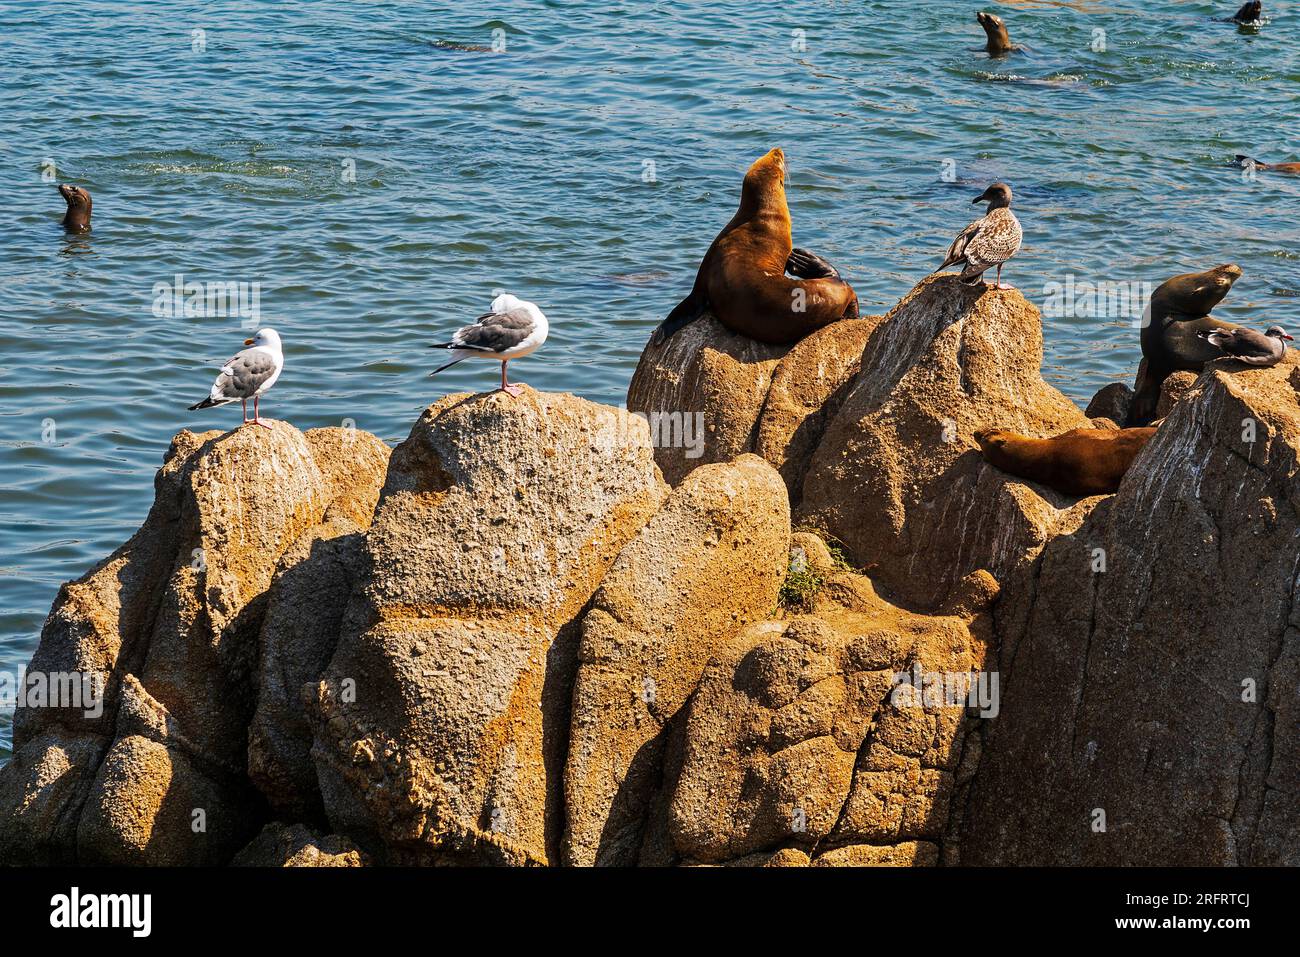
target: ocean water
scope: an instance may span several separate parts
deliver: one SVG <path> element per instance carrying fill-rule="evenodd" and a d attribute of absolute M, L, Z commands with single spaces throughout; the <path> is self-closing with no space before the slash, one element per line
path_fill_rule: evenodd
<path fill-rule="evenodd" d="M 1236 152 L 1271 160 L 1300 159 L 1300 3 L 1266 0 L 1267 23 L 1252 29 L 1214 21 L 1238 4 L 1130 0 L 992 3 L 1026 51 L 996 62 L 984 55 L 973 2 L 523 2 L 476 4 L 214 2 L 200 3 L 6 3 L 0 13 L 0 138 L 5 220 L 0 246 L 0 669 L 11 674 L 29 658 L 59 584 L 76 577 L 132 534 L 152 502 L 152 477 L 175 431 L 235 426 L 238 406 L 187 413 L 246 335 L 252 316 L 158 315 L 158 289 L 181 283 L 241 283 L 247 309 L 284 336 L 287 369 L 263 410 L 305 428 L 353 422 L 395 444 L 424 406 L 446 392 L 494 387 L 497 366 L 467 362 L 431 381 L 436 355 L 424 347 L 485 310 L 498 288 L 539 302 L 553 323 L 550 342 L 511 373 L 534 386 L 619 404 L 648 332 L 689 289 L 700 256 L 734 210 L 744 169 L 773 145 L 787 150 L 795 241 L 832 260 L 858 290 L 865 313 L 885 311 L 940 262 L 950 238 L 978 212 L 969 201 L 995 179 L 1012 184 L 1026 244 L 1003 276 L 1041 304 L 1054 282 L 1158 283 L 1173 274 L 1235 260 L 1246 272 L 1217 314 L 1239 323 L 1300 325 L 1300 178 L 1262 171 L 1252 180 L 1228 165 Z M 1045 375 L 1081 405 L 1108 381 L 1131 380 L 1139 354 L 1130 315 L 1045 316 Z M 84 185 L 94 196 L 93 233 L 66 238 L 54 181 Z M 0 762 L 8 755 L 11 710 L 0 703 Z"/>

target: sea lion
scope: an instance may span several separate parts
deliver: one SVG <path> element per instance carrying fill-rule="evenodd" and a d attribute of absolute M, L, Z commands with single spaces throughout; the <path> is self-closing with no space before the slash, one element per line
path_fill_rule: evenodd
<path fill-rule="evenodd" d="M 1225 264 L 1202 272 L 1179 275 L 1164 282 L 1153 292 L 1140 339 L 1145 362 L 1135 382 L 1135 396 L 1129 411 L 1128 426 L 1143 426 L 1153 420 L 1161 385 L 1169 373 L 1179 369 L 1200 372 L 1206 363 L 1224 356 L 1219 349 L 1197 334 L 1217 330 L 1229 332 L 1243 327 L 1209 317 L 1210 310 L 1224 299 L 1243 271 L 1236 264 Z"/>
<path fill-rule="evenodd" d="M 768 344 L 794 343 L 817 329 L 841 319 L 858 317 L 857 296 L 834 267 L 813 253 L 792 247 L 791 222 L 785 194 L 786 163 L 783 151 L 776 147 L 752 164 L 744 178 L 739 209 L 714 240 L 700 264 L 691 294 L 674 308 L 652 338 L 657 345 L 710 310 L 730 330 Z"/>
<path fill-rule="evenodd" d="M 1136 456 L 1157 431 L 1155 427 L 1115 429 L 1077 428 L 1047 439 L 1035 439 L 1004 429 L 982 430 L 974 435 L 986 462 L 1001 470 L 1072 496 L 1086 496 L 1112 493 L 1118 490 L 1121 481 Z"/>
<path fill-rule="evenodd" d="M 1240 24 L 1253 24 L 1258 22 L 1262 16 L 1262 4 L 1261 0 L 1248 0 L 1248 2 L 1244 3 L 1233 16 L 1228 21 Z"/>
<path fill-rule="evenodd" d="M 1262 162 L 1245 155 L 1237 154 L 1235 158 L 1237 164 L 1246 169 L 1266 170 L 1290 173 L 1300 173 L 1300 162 L 1288 162 L 1272 164 Z"/>
<path fill-rule="evenodd" d="M 1011 41 L 1006 27 L 1000 16 L 980 11 L 976 15 L 976 19 L 984 30 L 988 40 L 987 45 L 983 48 L 992 57 L 1000 57 L 1019 49 Z"/>
<path fill-rule="evenodd" d="M 92 207 L 91 195 L 83 188 L 66 184 L 59 184 L 58 189 L 68 206 L 62 224 L 66 231 L 78 233 L 89 231 Z"/>

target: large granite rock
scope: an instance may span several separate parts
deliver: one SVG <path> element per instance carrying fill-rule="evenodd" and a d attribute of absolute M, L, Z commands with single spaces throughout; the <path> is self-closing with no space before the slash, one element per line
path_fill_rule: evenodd
<path fill-rule="evenodd" d="M 565 777 L 565 862 L 576 865 L 637 863 L 650 800 L 661 779 L 667 728 L 695 689 L 708 657 L 740 627 L 768 615 L 776 606 L 790 540 L 789 507 L 781 477 L 759 457 L 745 454 L 733 463 L 709 465 L 692 472 L 612 566 L 583 618 Z"/>
<path fill-rule="evenodd" d="M 755 452 L 777 468 L 797 501 L 808 460 L 861 364 L 864 348 L 881 317 L 846 320 L 824 327 L 794 345 L 766 345 L 729 331 L 710 315 L 692 323 L 661 344 L 648 343 L 629 386 L 627 407 L 646 416 L 657 434 L 655 456 L 666 480 L 675 485 L 693 469 L 706 464 L 729 461 L 746 452 Z M 694 445 L 676 439 L 679 433 L 700 438 Z"/>
<path fill-rule="evenodd" d="M 517 399 L 501 393 L 449 396 L 425 411 L 396 451 L 359 561 L 358 595 L 314 703 L 315 761 L 326 811 L 334 828 L 382 851 L 389 862 L 473 861 L 543 863 L 556 858 L 563 826 L 562 778 L 578 639 L 577 620 L 613 561 L 657 511 L 666 491 L 655 467 L 644 421 L 573 397 L 527 391 Z"/>
<path fill-rule="evenodd" d="M 925 842 L 934 850 L 944 833 L 966 732 L 965 697 L 956 706 L 922 695 L 925 684 L 912 676 L 967 675 L 983 667 L 991 630 L 987 610 L 998 589 L 988 573 L 974 573 L 953 595 L 960 599 L 935 618 L 909 613 L 882 600 L 865 577 L 845 572 L 829 580 L 809 614 L 752 624 L 729 642 L 710 663 L 691 704 L 682 766 L 671 801 L 671 836 L 678 852 L 687 860 L 719 863 L 790 845 L 810 852 L 867 843 L 882 847 Z M 918 691 L 901 694 L 904 682 Z"/>
<path fill-rule="evenodd" d="M 247 727 L 254 708 L 259 631 L 273 574 L 282 555 L 311 537 L 334 502 L 355 513 L 368 483 L 377 490 L 383 463 L 362 442 L 345 449 L 329 429 L 307 436 L 279 421 L 267 429 L 248 427 L 227 433 L 178 433 L 156 480 L 156 500 L 144 525 L 127 544 L 78 581 L 61 588 L 30 666 L 30 673 L 76 673 L 103 677 L 102 708 L 22 707 L 15 714 L 15 760 L 0 773 L 0 858 L 15 862 L 142 864 L 223 863 L 260 827 L 258 800 L 245 775 Z"/>
<path fill-rule="evenodd" d="M 904 602 L 919 608 L 935 608 L 968 573 L 985 568 L 1001 581 L 1044 546 L 1069 500 L 1013 481 L 983 462 L 972 433 L 997 426 L 1039 437 L 1089 425 L 1081 410 L 1041 379 L 1042 338 L 1038 311 L 1017 290 L 977 291 L 961 285 L 952 274 L 925 279 L 891 311 L 872 335 L 861 370 L 808 465 L 796 518 L 841 541 L 856 564 L 864 566 Z"/>
<path fill-rule="evenodd" d="M 1300 411 L 1296 354 L 1290 351 L 1283 365 L 1265 371 L 1211 364 L 1191 393 L 1178 402 L 1126 476 L 1118 493 L 1101 501 L 1077 530 L 1050 541 L 1037 564 L 1008 588 L 1010 600 L 998 611 L 1005 704 L 1001 716 L 987 728 L 984 755 L 964 818 L 961 860 L 966 864 L 1171 865 L 1300 864 L 1300 611 L 1296 598 L 1297 556 L 1300 545 Z"/>

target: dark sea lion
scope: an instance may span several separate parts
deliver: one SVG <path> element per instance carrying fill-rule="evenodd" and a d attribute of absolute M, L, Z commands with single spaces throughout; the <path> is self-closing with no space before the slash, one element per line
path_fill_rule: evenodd
<path fill-rule="evenodd" d="M 1230 19 L 1230 22 L 1234 22 L 1240 24 L 1252 24 L 1258 22 L 1262 16 L 1262 4 L 1261 0 L 1249 0 L 1249 2 L 1244 3 Z"/>
<path fill-rule="evenodd" d="M 1130 426 L 1146 425 L 1153 419 L 1164 379 L 1175 370 L 1201 371 L 1206 363 L 1222 357 L 1222 351 L 1198 334 L 1218 330 L 1229 332 L 1242 327 L 1210 317 L 1209 312 L 1224 299 L 1243 271 L 1236 264 L 1225 264 L 1202 272 L 1179 275 L 1161 284 L 1152 295 L 1145 324 L 1141 332 L 1141 347 L 1145 362 L 1135 383 L 1135 395 L 1126 424 Z"/>
<path fill-rule="evenodd" d="M 1018 49 L 1011 41 L 1006 27 L 1000 16 L 980 11 L 976 15 L 976 19 L 984 30 L 988 40 L 987 44 L 983 49 L 994 57 L 1004 56 Z"/>
<path fill-rule="evenodd" d="M 1290 173 L 1300 173 L 1300 162 L 1287 162 L 1274 164 L 1264 163 L 1246 155 L 1236 154 L 1236 163 L 1244 168 L 1249 168 Z"/>
<path fill-rule="evenodd" d="M 1111 430 L 1091 428 L 1075 429 L 1047 439 L 1034 439 L 1008 430 L 996 429 L 983 430 L 974 434 L 985 461 L 1004 472 L 1036 482 L 1072 497 L 1115 493 L 1134 459 L 1157 430 L 1152 427 Z"/>
<path fill-rule="evenodd" d="M 66 231 L 79 233 L 89 231 L 92 207 L 91 195 L 84 188 L 62 184 L 57 187 L 68 206 L 62 224 Z"/>
<path fill-rule="evenodd" d="M 701 262 L 691 294 L 673 309 L 652 338 L 657 345 L 710 310 L 730 330 L 767 344 L 794 343 L 817 329 L 843 318 L 857 318 L 857 296 L 834 267 L 813 253 L 792 247 L 791 223 L 785 192 L 786 165 L 783 150 L 775 148 L 756 161 L 745 174 L 739 209 L 715 239 Z"/>

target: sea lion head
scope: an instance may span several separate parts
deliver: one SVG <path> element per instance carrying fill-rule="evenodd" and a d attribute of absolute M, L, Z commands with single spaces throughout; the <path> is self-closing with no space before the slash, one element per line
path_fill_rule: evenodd
<path fill-rule="evenodd" d="M 1250 0 L 1241 6 L 1231 20 L 1241 23 L 1254 23 L 1260 20 L 1262 16 L 1262 4 L 1261 0 Z"/>
<path fill-rule="evenodd" d="M 992 54 L 999 54 L 1008 52 L 1013 49 L 1006 26 L 1001 18 L 997 15 L 981 11 L 976 14 L 977 20 L 986 33 L 988 40 L 987 51 Z"/>
<path fill-rule="evenodd" d="M 66 184 L 60 184 L 57 188 L 67 204 L 67 210 L 63 222 L 65 226 L 71 229 L 84 229 L 89 227 L 92 207 L 92 201 L 89 192 L 83 188 Z"/>
<path fill-rule="evenodd" d="M 785 197 L 784 184 L 787 178 L 787 170 L 785 156 L 782 148 L 774 148 L 754 162 L 746 173 L 742 188 L 741 211 L 750 211 L 769 207 L 774 203 L 779 202 L 781 208 L 785 209 Z"/>
<path fill-rule="evenodd" d="M 988 212 L 1000 208 L 1010 208 L 1012 200 L 1012 191 L 1008 184 L 1002 183 L 993 183 L 983 193 L 972 200 L 972 204 L 988 202 Z"/>
<path fill-rule="evenodd" d="M 1152 295 L 1153 315 L 1173 313 L 1196 317 L 1206 315 L 1225 298 L 1235 282 L 1242 274 L 1242 270 L 1237 264 L 1228 263 L 1200 272 L 1175 276 L 1159 286 Z"/>
<path fill-rule="evenodd" d="M 1016 433 L 1003 429 L 992 428 L 977 431 L 972 435 L 983 453 L 987 453 L 1004 448 L 1008 442 L 1016 437 Z"/>

